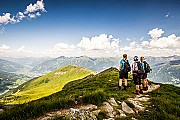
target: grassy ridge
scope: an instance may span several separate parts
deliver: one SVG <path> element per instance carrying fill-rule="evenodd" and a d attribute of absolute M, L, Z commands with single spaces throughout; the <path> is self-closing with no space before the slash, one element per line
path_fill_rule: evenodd
<path fill-rule="evenodd" d="M 71 107 L 75 105 L 75 103 L 91 103 L 99 106 L 110 97 L 114 97 L 117 100 L 126 102 L 127 98 L 135 96 L 136 95 L 132 93 L 135 89 L 135 87 L 132 80 L 129 80 L 128 83 L 129 87 L 128 87 L 127 91 L 117 91 L 118 78 L 119 74 L 117 68 L 110 68 L 96 75 L 90 75 L 82 79 L 77 80 L 69 83 L 65 85 L 62 91 L 58 92 L 46 97 L 27 103 L 16 106 L 4 112 L 0 113 L 0 120 L 7 120 L 11 119 L 18 120 L 30 119 L 35 118 L 42 115 L 47 112 L 52 111 L 56 109 L 67 108 Z M 140 120 L 147 120 L 145 119 L 154 120 L 159 120 L 162 116 L 163 120 L 167 120 L 171 119 L 174 120 L 179 119 L 180 107 L 179 99 L 180 97 L 179 92 L 180 94 L 180 88 L 172 85 L 161 85 L 161 88 L 150 93 L 149 94 L 151 98 L 151 103 L 149 107 L 149 111 L 147 113 L 146 111 L 138 114 L 131 115 L 125 119 L 131 119 L 132 116 Z M 97 118 L 102 118 L 101 116 Z M 116 118 L 119 119 L 121 118 Z"/>
<path fill-rule="evenodd" d="M 66 84 L 71 81 L 82 78 L 88 75 L 93 73 L 93 72 L 84 68 L 69 65 L 69 66 L 64 67 L 54 71 L 50 73 L 36 79 L 32 80 L 26 84 L 24 84 L 16 90 L 17 90 L 12 96 L 5 98 L 9 100 L 9 104 L 14 104 L 23 103 L 38 99 L 49 95 L 57 92 L 61 90 L 64 86 Z"/>

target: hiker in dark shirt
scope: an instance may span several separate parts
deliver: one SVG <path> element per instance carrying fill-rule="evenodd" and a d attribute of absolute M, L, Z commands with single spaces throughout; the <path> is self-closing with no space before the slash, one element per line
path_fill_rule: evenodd
<path fill-rule="evenodd" d="M 118 86 L 120 91 L 122 88 L 122 81 L 124 78 L 125 85 L 123 90 L 126 90 L 127 86 L 128 72 L 132 70 L 131 69 L 128 59 L 127 61 L 127 54 L 125 54 L 124 53 L 123 58 L 120 62 L 119 71 L 119 83 Z"/>

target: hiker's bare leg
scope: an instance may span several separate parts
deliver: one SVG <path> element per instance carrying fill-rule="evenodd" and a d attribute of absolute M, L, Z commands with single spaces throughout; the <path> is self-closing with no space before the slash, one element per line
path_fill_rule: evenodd
<path fill-rule="evenodd" d="M 140 90 L 142 90 L 143 86 L 142 88 L 142 84 L 140 85 L 139 86 Z"/>
<path fill-rule="evenodd" d="M 136 85 L 136 90 L 140 91 L 139 90 L 139 85 Z"/>
<path fill-rule="evenodd" d="M 125 83 L 125 86 L 127 86 L 127 79 L 124 79 Z"/>
<path fill-rule="evenodd" d="M 122 79 L 119 79 L 119 86 L 122 86 Z"/>
<path fill-rule="evenodd" d="M 144 87 L 147 87 L 148 83 L 147 84 L 147 79 L 145 79 L 147 78 L 143 79 Z"/>

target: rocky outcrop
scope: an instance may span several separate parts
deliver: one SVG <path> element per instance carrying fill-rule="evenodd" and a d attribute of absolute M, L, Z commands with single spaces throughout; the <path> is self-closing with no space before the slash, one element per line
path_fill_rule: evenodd
<path fill-rule="evenodd" d="M 86 110 L 82 110 L 70 108 L 69 113 L 67 117 L 68 118 L 71 120 L 97 120 L 96 116 L 91 112 Z"/>
<path fill-rule="evenodd" d="M 116 110 L 115 112 L 113 108 L 108 102 L 104 102 L 102 106 L 101 105 L 101 110 L 106 111 L 108 116 L 113 118 L 113 116 L 114 118 L 116 114 Z"/>
<path fill-rule="evenodd" d="M 114 98 L 111 98 L 107 101 L 113 106 L 119 106 L 115 100 Z"/>
<path fill-rule="evenodd" d="M 128 114 L 137 114 L 141 111 L 145 111 L 150 101 L 149 95 L 143 94 L 139 94 L 141 95 L 135 95 L 137 96 L 133 98 L 129 98 L 126 100 L 135 106 L 133 108 L 129 107 L 127 103 L 124 101 L 118 101 L 113 98 L 111 98 L 106 102 L 105 102 L 99 107 L 95 106 L 97 105 L 89 104 L 77 105 L 73 108 L 60 110 L 53 112 L 48 113 L 43 117 L 36 119 L 37 120 L 47 120 L 53 118 L 53 116 L 58 115 L 64 115 L 68 118 L 72 120 L 97 120 L 96 116 L 102 111 L 105 111 L 107 114 L 108 119 L 102 119 L 105 120 L 113 120 L 116 118 L 126 117 L 130 115 Z M 150 85 L 148 91 L 144 91 L 147 92 L 145 93 L 150 92 L 160 87 L 160 85 Z M 132 120 L 137 120 L 137 119 L 133 117 Z"/>
<path fill-rule="evenodd" d="M 122 104 L 122 110 L 126 113 L 130 114 L 135 113 L 132 108 L 131 108 L 124 102 L 122 102 L 121 106 Z"/>

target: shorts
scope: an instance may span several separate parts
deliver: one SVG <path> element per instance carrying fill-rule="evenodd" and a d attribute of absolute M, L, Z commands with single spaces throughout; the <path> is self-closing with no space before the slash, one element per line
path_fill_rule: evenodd
<path fill-rule="evenodd" d="M 137 85 L 141 85 L 142 84 L 141 81 L 141 77 L 134 75 L 133 76 L 134 84 Z"/>
<path fill-rule="evenodd" d="M 119 78 L 122 79 L 128 79 L 128 72 L 124 72 L 122 69 L 119 73 Z"/>
<path fill-rule="evenodd" d="M 147 77 L 147 73 L 145 73 L 142 75 L 142 79 L 146 79 Z"/>

